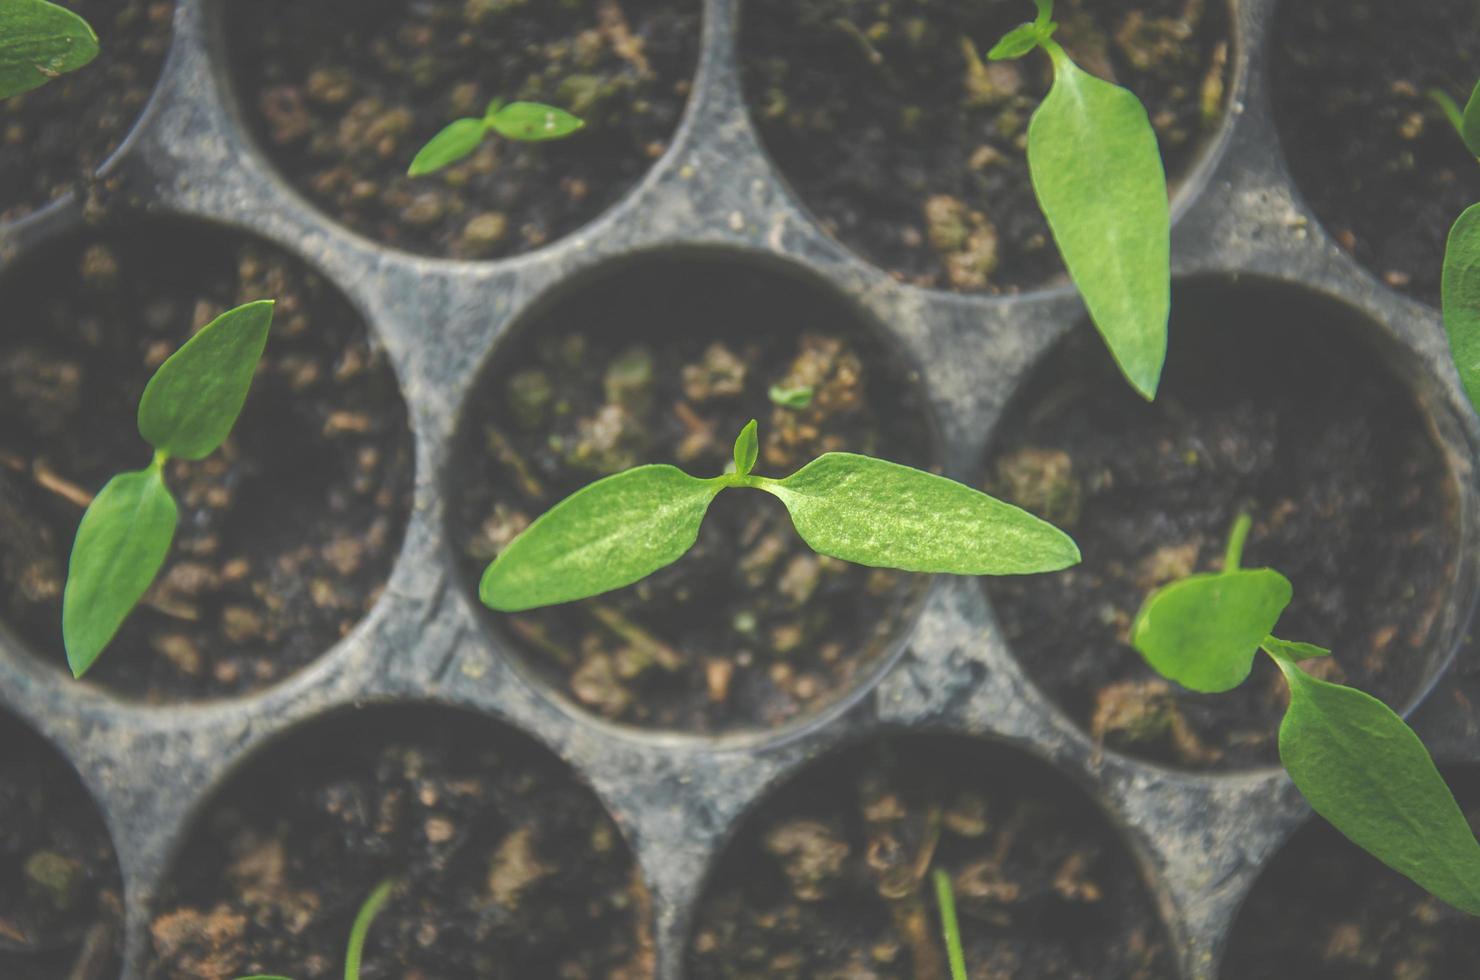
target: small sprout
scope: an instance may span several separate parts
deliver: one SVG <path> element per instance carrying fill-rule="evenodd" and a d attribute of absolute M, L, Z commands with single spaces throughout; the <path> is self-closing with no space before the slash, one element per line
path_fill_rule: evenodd
<path fill-rule="evenodd" d="M 565 110 L 534 102 L 516 102 L 505 105 L 496 99 L 490 104 L 483 118 L 466 118 L 455 120 L 435 135 L 415 156 L 408 170 L 408 176 L 417 177 L 433 173 L 470 155 L 489 133 L 496 133 L 508 139 L 524 142 L 539 142 L 563 138 L 584 127 L 583 121 Z"/>
<path fill-rule="evenodd" d="M 88 23 L 75 13 L 46 0 L 3 0 L 0 4 L 0 99 L 12 97 L 39 87 L 59 75 L 79 69 L 91 62 L 99 53 L 98 38 Z"/>
<path fill-rule="evenodd" d="M 815 391 L 814 387 L 810 385 L 804 385 L 793 387 L 784 387 L 777 385 L 771 385 L 768 390 L 768 397 L 775 404 L 782 407 L 800 410 L 806 409 L 811 403 L 814 397 Z"/>
<path fill-rule="evenodd" d="M 1083 72 L 1055 40 L 1051 0 L 1037 0 L 1038 18 L 1009 32 L 989 53 L 990 59 L 1018 58 L 1040 47 L 1052 61 L 1055 76 L 1052 88 L 1030 121 L 1027 151 L 1033 187 L 1068 270 L 1080 292 L 1094 322 L 1127 380 L 1149 401 L 1155 396 L 1166 354 L 1170 296 L 1170 213 L 1166 180 L 1155 133 L 1143 104 L 1129 91 Z"/>
<path fill-rule="evenodd" d="M 381 882 L 367 897 L 362 904 L 352 925 L 347 945 L 344 972 L 344 980 L 360 980 L 363 951 L 369 928 L 388 902 L 396 883 L 394 878 Z M 278 975 L 252 975 L 237 980 L 291 980 L 286 977 Z"/>
<path fill-rule="evenodd" d="M 178 519 L 177 506 L 164 481 L 163 466 L 171 456 L 197 461 L 215 450 L 225 439 L 242 408 L 271 324 L 273 301 L 258 301 L 230 310 L 208 324 L 163 363 L 147 385 L 138 412 L 138 429 L 156 451 L 148 468 L 115 475 L 96 496 L 83 515 L 71 554 L 63 600 L 63 638 L 70 668 L 79 678 L 90 668 L 152 582 L 167 555 Z"/>
<path fill-rule="evenodd" d="M 949 874 L 945 870 L 937 869 L 933 873 L 933 878 L 945 945 L 951 972 L 951 980 L 968 980 L 958 920 L 956 912 L 954 892 Z"/>
<path fill-rule="evenodd" d="M 756 447 L 753 421 L 736 439 L 734 472 L 707 479 L 695 478 L 670 465 L 641 466 L 594 482 L 557 503 L 510 543 L 486 569 L 478 591 L 484 604 L 499 611 L 515 612 L 589 597 L 629 585 L 681 558 L 693 545 L 710 502 L 725 488 L 742 487 L 766 491 L 782 501 L 802 539 L 820 554 L 869 566 L 969 575 L 1023 574 L 1060 570 L 1080 561 L 1079 549 L 1064 532 L 1020 509 L 944 477 L 871 457 L 835 452 L 822 455 L 783 480 L 752 475 Z"/>
<path fill-rule="evenodd" d="M 1202 692 L 1226 691 L 1243 680 L 1260 648 L 1276 662 L 1289 687 L 1290 702 L 1279 731 L 1279 754 L 1288 774 L 1314 810 L 1353 842 L 1440 899 L 1471 915 L 1480 915 L 1480 845 L 1418 736 L 1387 705 L 1360 691 L 1314 678 L 1299 667 L 1296 661 L 1330 654 L 1323 647 L 1279 639 L 1269 633 L 1291 597 L 1289 582 L 1270 569 L 1240 570 L 1239 561 L 1250 519 L 1241 514 L 1232 531 L 1223 573 L 1193 576 L 1151 593 L 1137 617 L 1131 640 L 1151 666 L 1167 678 Z"/>

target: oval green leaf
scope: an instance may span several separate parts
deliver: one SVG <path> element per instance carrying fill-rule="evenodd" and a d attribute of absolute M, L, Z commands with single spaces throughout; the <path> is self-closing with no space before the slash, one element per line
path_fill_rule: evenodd
<path fill-rule="evenodd" d="M 584 598 L 626 586 L 677 560 L 692 547 L 708 506 L 723 484 L 718 480 L 699 480 L 670 465 L 647 465 L 608 477 L 575 492 L 537 519 L 487 567 L 478 590 L 483 603 L 493 609 L 512 612 Z"/>
<path fill-rule="evenodd" d="M 1386 704 L 1360 691 L 1320 680 L 1305 673 L 1289 657 L 1275 657 L 1290 686 L 1291 700 L 1279 732 L 1279 751 L 1286 770 L 1312 808 L 1357 845 L 1442 900 L 1472 915 L 1480 915 L 1480 847 L 1462 812 L 1418 736 Z"/>
<path fill-rule="evenodd" d="M 1085 73 L 1071 62 L 1055 42 L 1044 42 L 1055 63 L 1055 80 L 1049 94 L 1032 117 L 1028 137 L 1028 157 L 1034 189 L 1071 277 L 1078 288 L 1096 326 L 1128 381 L 1147 399 L 1154 398 L 1166 354 L 1170 293 L 1170 217 L 1165 175 L 1155 135 L 1143 106 L 1131 92 Z"/>
<path fill-rule="evenodd" d="M 1464 211 L 1451 228 L 1447 241 L 1442 271 L 1441 286 L 1442 317 L 1452 356 L 1467 396 L 1475 409 L 1480 412 L 1480 203 Z"/>
<path fill-rule="evenodd" d="M 987 55 L 988 59 L 994 61 L 1016 59 L 1036 49 L 1044 34 L 1036 23 L 1024 23 L 1010 31 L 999 40 L 989 51 Z"/>
<path fill-rule="evenodd" d="M 167 555 L 177 522 L 177 506 L 164 483 L 161 467 L 157 463 L 145 469 L 117 475 L 104 486 L 83 515 L 71 554 L 63 600 L 63 635 L 68 661 L 75 677 L 81 677 L 115 635 L 119 627 L 152 582 Z"/>
<path fill-rule="evenodd" d="M 805 385 L 790 388 L 777 385 L 771 385 L 768 390 L 768 396 L 771 402 L 782 407 L 798 410 L 806 409 L 811 403 L 815 394 L 815 386 Z"/>
<path fill-rule="evenodd" d="M 1253 659 L 1293 596 L 1292 588 L 1286 577 L 1271 569 L 1247 569 L 1230 572 L 1189 576 L 1153 592 L 1144 602 L 1132 626 L 1131 643 L 1158 673 L 1192 690 L 1207 693 L 1227 691 L 1241 684 L 1251 671 Z"/>
<path fill-rule="evenodd" d="M 414 157 L 407 171 L 408 176 L 415 177 L 427 175 L 461 160 L 476 150 L 486 134 L 487 127 L 483 119 L 463 118 L 450 123 L 429 140 Z"/>
<path fill-rule="evenodd" d="M 741 476 L 749 474 L 757 461 L 758 455 L 757 421 L 752 419 L 741 431 L 734 445 L 733 454 L 736 473 Z"/>
<path fill-rule="evenodd" d="M 0 5 L 0 98 L 8 98 L 39 87 L 58 75 L 81 68 L 93 60 L 99 52 L 98 39 L 89 24 L 74 12 L 44 0 L 4 0 Z"/>
<path fill-rule="evenodd" d="M 532 102 L 514 102 L 502 107 L 486 118 L 488 125 L 501 135 L 512 140 L 527 142 L 537 142 L 562 138 L 582 128 L 585 124 L 580 118 L 559 108 Z"/>
<path fill-rule="evenodd" d="M 1071 538 L 1052 525 L 1020 509 L 957 482 L 899 464 L 848 453 L 826 453 L 782 481 L 762 481 L 756 485 L 783 500 L 801 537 L 818 553 L 865 565 L 915 571 L 978 575 L 1024 574 L 1059 570 L 1078 563 L 1081 554 Z"/>
<path fill-rule="evenodd" d="M 271 324 L 274 302 L 265 300 L 249 303 L 222 314 L 199 331 L 163 363 L 146 386 L 138 409 L 138 428 L 145 441 L 170 456 L 197 461 L 215 451 L 226 438 L 242 409 Z"/>

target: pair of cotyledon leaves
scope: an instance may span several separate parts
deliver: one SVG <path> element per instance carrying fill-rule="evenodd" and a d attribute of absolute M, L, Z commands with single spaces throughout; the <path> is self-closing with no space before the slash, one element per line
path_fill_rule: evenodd
<path fill-rule="evenodd" d="M 417 177 L 433 173 L 470 155 L 488 134 L 494 133 L 519 142 L 539 142 L 563 138 L 581 129 L 585 125 L 581 119 L 564 110 L 539 103 L 519 101 L 505 105 L 499 100 L 493 100 L 482 118 L 463 118 L 450 123 L 429 140 L 415 156 L 408 170 L 408 176 Z"/>
<path fill-rule="evenodd" d="M 1271 633 L 1294 593 L 1288 580 L 1274 569 L 1237 567 L 1247 518 L 1237 524 L 1223 572 L 1190 576 L 1154 592 L 1144 604 L 1132 626 L 1132 643 L 1158 673 L 1193 690 L 1211 694 L 1229 690 L 1246 680 L 1260 648 L 1274 659 L 1290 687 L 1290 703 L 1279 730 L 1279 752 L 1285 768 L 1313 809 L 1359 846 L 1444 901 L 1468 913 L 1480 916 L 1480 847 L 1463 814 L 1418 736 L 1386 704 L 1358 690 L 1318 679 L 1302 670 L 1297 661 L 1329 653 L 1317 646 L 1280 640 Z"/>
<path fill-rule="evenodd" d="M 78 678 L 90 668 L 154 579 L 169 550 L 178 519 L 177 506 L 164 481 L 163 464 L 171 457 L 197 461 L 215 451 L 228 435 L 244 403 L 271 325 L 273 301 L 257 301 L 223 313 L 193 336 L 161 365 L 145 388 L 138 409 L 138 430 L 156 452 L 148 467 L 114 476 L 100 491 L 83 515 L 71 554 L 63 600 L 63 637 L 69 665 Z"/>
<path fill-rule="evenodd" d="M 35 89 L 61 74 L 79 69 L 93 60 L 99 52 L 98 39 L 88 23 L 73 12 L 44 0 L 3 0 L 0 4 L 0 98 L 7 98 Z"/>
<path fill-rule="evenodd" d="M 1009 32 L 987 55 L 993 60 L 1019 58 L 1041 47 L 1053 62 L 1054 85 L 1029 122 L 1027 153 L 1033 188 L 1066 266 L 1096 326 L 1128 382 L 1148 400 L 1155 397 L 1166 355 L 1170 294 L 1170 211 L 1165 175 L 1155 134 L 1144 107 L 1132 92 L 1083 72 L 1055 40 L 1051 0 L 1038 0 L 1038 18 Z"/>
<path fill-rule="evenodd" d="M 1027 512 L 944 477 L 876 458 L 836 452 L 823 455 L 782 480 L 752 474 L 759 453 L 755 421 L 748 423 L 734 443 L 734 472 L 703 480 L 670 465 L 641 466 L 598 481 L 572 494 L 532 523 L 487 568 L 480 583 L 480 599 L 493 609 L 511 612 L 580 599 L 629 585 L 682 557 L 694 545 L 703 519 L 716 494 L 729 487 L 754 488 L 774 495 L 786 507 L 800 536 L 817 552 L 856 563 L 915 571 L 981 575 L 1020 574 L 1058 570 L 1079 562 L 1079 549 L 1065 533 Z"/>

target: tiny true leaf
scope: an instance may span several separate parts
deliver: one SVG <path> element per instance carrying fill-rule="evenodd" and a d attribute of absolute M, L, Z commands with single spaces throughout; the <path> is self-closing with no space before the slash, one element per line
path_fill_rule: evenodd
<path fill-rule="evenodd" d="M 480 584 L 480 599 L 491 608 L 511 612 L 584 598 L 626 586 L 677 560 L 693 546 L 707 507 L 723 484 L 717 481 L 696 479 L 669 465 L 648 465 L 604 478 L 570 495 L 531 524 L 487 567 Z"/>
<path fill-rule="evenodd" d="M 1145 398 L 1154 398 L 1165 358 L 1170 300 L 1170 217 L 1165 175 L 1154 130 L 1140 101 L 1130 91 L 1099 79 L 1079 69 L 1053 40 L 1042 42 L 1054 61 L 1055 79 L 1051 90 L 1031 119 L 1028 137 L 1028 156 L 1033 187 L 1066 265 L 1098 329 L 1127 379 Z"/>
<path fill-rule="evenodd" d="M 170 456 L 196 461 L 214 452 L 227 437 L 243 406 L 272 321 L 273 302 L 264 300 L 243 305 L 220 315 L 191 338 L 161 365 L 146 387 L 137 410 L 140 434 L 156 449 Z"/>
<path fill-rule="evenodd" d="M 1290 686 L 1290 705 L 1279 730 L 1279 750 L 1285 769 L 1313 809 L 1359 846 L 1444 901 L 1472 915 L 1480 915 L 1480 847 L 1463 814 L 1419 738 L 1400 717 L 1380 701 L 1360 691 L 1314 678 L 1285 656 L 1275 657 Z"/>
<path fill-rule="evenodd" d="M 741 431 L 735 442 L 733 452 L 736 473 L 741 476 L 748 475 L 753 469 L 758 457 L 757 420 L 751 420 Z"/>
<path fill-rule="evenodd" d="M 562 109 L 534 102 L 514 102 L 500 108 L 486 118 L 488 125 L 501 135 L 512 140 L 534 142 L 557 139 L 570 135 L 583 127 L 584 123 L 581 119 Z"/>
<path fill-rule="evenodd" d="M 1292 597 L 1292 587 L 1286 577 L 1271 569 L 1247 569 L 1193 576 L 1172 583 L 1150 594 L 1138 613 L 1131 630 L 1132 644 L 1158 673 L 1193 690 L 1206 693 L 1226 692 L 1242 683 L 1251 671 L 1253 659 Z"/>
<path fill-rule="evenodd" d="M 163 480 L 161 464 L 157 461 L 145 470 L 121 473 L 107 483 L 85 511 L 72 549 L 63 600 L 63 639 L 73 676 L 81 677 L 101 653 L 155 577 L 169 549 L 177 523 L 177 507 Z"/>
<path fill-rule="evenodd" d="M 1474 204 L 1462 213 L 1452 227 L 1448 237 L 1443 263 L 1441 285 L 1442 318 L 1453 358 L 1464 388 L 1473 407 L 1480 412 L 1480 204 Z"/>
<path fill-rule="evenodd" d="M 1330 655 L 1330 650 L 1311 643 L 1303 642 L 1286 641 L 1270 635 L 1266 637 L 1259 646 L 1273 657 L 1283 656 L 1295 661 L 1301 661 Z"/>
<path fill-rule="evenodd" d="M 805 385 L 794 387 L 784 387 L 773 384 L 768 390 L 768 396 L 771 401 L 778 406 L 799 410 L 807 408 L 814 398 L 815 390 L 812 385 Z"/>
<path fill-rule="evenodd" d="M 1036 23 L 1024 23 L 1010 31 L 999 40 L 988 52 L 987 59 L 995 61 L 1020 58 L 1036 48 L 1044 36 Z"/>
<path fill-rule="evenodd" d="M 4 0 L 0 5 L 0 98 L 7 98 L 35 89 L 61 74 L 79 69 L 93 60 L 99 52 L 98 39 L 89 24 L 75 13 L 45 0 Z"/>
<path fill-rule="evenodd" d="M 817 552 L 860 564 L 916 571 L 979 575 L 1022 574 L 1060 570 L 1081 560 L 1077 545 L 1063 532 L 1023 510 L 944 477 L 883 460 L 846 453 L 826 453 L 783 480 L 762 482 L 759 486 L 783 500 L 801 537 Z"/>
<path fill-rule="evenodd" d="M 417 152 L 407 171 L 409 177 L 419 177 L 435 172 L 466 157 L 475 151 L 487 133 L 487 126 L 484 119 L 462 118 L 454 121 L 438 132 Z"/>

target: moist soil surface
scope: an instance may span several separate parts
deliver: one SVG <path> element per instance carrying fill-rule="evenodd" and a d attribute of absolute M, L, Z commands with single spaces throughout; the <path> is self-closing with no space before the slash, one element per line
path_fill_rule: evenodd
<path fill-rule="evenodd" d="M 1276 735 L 1288 696 L 1276 668 L 1261 655 L 1248 682 L 1224 695 L 1196 695 L 1159 679 L 1126 642 L 1134 616 L 1151 590 L 1190 573 L 1220 569 L 1228 530 L 1241 509 L 1253 519 L 1242 565 L 1275 567 L 1292 581 L 1295 597 L 1275 629 L 1278 636 L 1331 648 L 1335 655 L 1305 665 L 1318 676 L 1364 689 L 1401 710 L 1417 693 L 1438 651 L 1440 617 L 1456 575 L 1457 499 L 1453 479 L 1413 397 L 1362 339 L 1361 323 L 1340 310 L 1284 290 L 1210 285 L 1184 288 L 1174 299 L 1169 357 L 1157 401 L 1147 405 L 1124 383 L 1095 334 L 1081 327 L 1052 352 L 1007 408 L 988 468 L 988 489 L 1060 525 L 1077 539 L 1084 563 L 1060 574 L 983 580 L 1014 653 L 1041 688 L 1098 741 L 1139 756 L 1193 769 L 1276 763 Z"/>
<path fill-rule="evenodd" d="M 749 0 L 744 6 L 742 68 L 751 112 L 768 151 L 807 206 L 842 243 L 905 282 L 960 291 L 1012 292 L 1044 285 L 1064 271 L 1032 190 L 1025 153 L 1028 122 L 1052 81 L 1051 64 L 1041 51 L 1017 61 L 989 62 L 985 55 L 1003 34 L 1034 15 L 1028 0 L 963 3 L 952 0 Z M 1173 188 L 1194 161 L 1199 148 L 1220 124 L 1229 74 L 1228 8 L 1219 0 L 1062 0 L 1056 7 L 1057 37 L 1084 70 L 1132 89 L 1149 110 Z"/>
<path fill-rule="evenodd" d="M 1480 9 L 1470 0 L 1442 0 L 1419 4 L 1372 0 L 1319 0 L 1282 4 L 1271 34 L 1273 105 L 1285 151 L 1296 182 L 1319 218 L 1339 243 L 1386 284 L 1433 305 L 1438 303 L 1444 246 L 1450 226 L 1465 208 L 1480 200 L 1480 167 L 1428 93 L 1437 87 L 1463 107 L 1476 79 L 1475 65 L 1480 64 Z"/>
<path fill-rule="evenodd" d="M 226 5 L 226 31 L 238 96 L 261 147 L 296 188 L 335 219 L 384 244 L 423 254 L 479 259 L 512 255 L 539 247 L 597 217 L 637 181 L 666 149 L 686 103 L 696 59 L 701 18 L 699 0 L 368 0 L 261 0 Z M 417 150 L 445 125 L 460 117 L 479 117 L 492 99 L 542 101 L 577 113 L 587 126 L 569 139 L 533 145 L 489 138 L 469 159 L 430 177 L 411 179 L 404 175 Z"/>
<path fill-rule="evenodd" d="M 110 980 L 117 976 L 122 945 L 123 904 L 120 877 L 111 841 L 94 803 L 70 767 L 36 734 L 8 717 L 0 716 L 0 885 L 0 974 L 8 980 Z"/>
<path fill-rule="evenodd" d="M 1345 839 L 1325 822 L 1313 817 L 1313 825 L 1300 832 L 1281 851 L 1259 879 L 1236 919 L 1221 975 L 1224 980 L 1393 980 L 1448 980 L 1473 975 L 1480 952 L 1480 923 L 1433 897 Z M 1480 774 L 1473 768 L 1445 774 L 1473 829 L 1480 832 Z"/>
<path fill-rule="evenodd" d="M 301 980 L 342 976 L 344 951 L 352 920 L 367 895 L 387 876 L 398 881 L 392 897 L 369 931 L 363 963 L 364 979 L 501 977 L 639 980 L 653 976 L 648 897 L 620 832 L 592 793 L 542 748 L 479 719 L 446 711 L 377 709 L 334 719 L 293 736 L 251 764 L 205 812 L 181 856 L 151 924 L 152 956 L 145 975 L 160 980 L 280 973 Z"/>
<path fill-rule="evenodd" d="M 1169 945 L 1132 859 L 1091 802 L 1061 776 L 1017 753 L 956 739 L 920 736 L 865 744 L 817 765 L 783 788 L 751 816 L 720 862 L 700 907 L 688 957 L 692 980 L 887 980 L 947 980 L 930 871 L 942 868 L 952 876 L 968 969 L 973 977 L 1031 977 L 1037 980 L 1166 980 L 1175 974 Z"/>
<path fill-rule="evenodd" d="M 7 316 L 0 335 L 0 530 L 0 615 L 45 662 L 65 671 L 60 609 L 69 553 L 86 502 L 114 473 L 145 467 L 152 452 L 136 431 L 137 402 L 151 374 L 192 332 L 226 309 L 251 299 L 277 299 L 273 328 L 243 413 L 224 447 L 200 462 L 170 461 L 165 476 L 181 511 L 171 552 L 154 585 L 87 676 L 126 696 L 152 702 L 239 694 L 273 684 L 329 649 L 372 606 L 398 549 L 411 491 L 411 441 L 393 373 L 342 295 L 301 263 L 266 245 L 188 225 L 134 221 L 49 244 L 10 270 L 0 285 Z"/>
<path fill-rule="evenodd" d="M 719 474 L 731 462 L 733 439 L 749 419 L 760 420 L 758 474 L 782 477 L 826 451 L 846 450 L 928 467 L 931 440 L 910 372 L 862 329 L 853 310 L 805 283 L 761 267 L 709 259 L 664 259 L 629 265 L 581 287 L 534 317 L 473 400 L 464 422 L 454 517 L 471 590 L 487 563 L 527 524 L 566 495 L 599 478 L 642 463 L 671 463 L 701 478 Z M 715 731 L 776 725 L 834 700 L 878 664 L 922 593 L 926 578 L 819 557 L 802 543 L 780 503 L 759 491 L 729 490 L 715 498 L 693 549 L 679 561 L 630 587 L 580 602 L 511 616 L 488 615 L 542 677 L 587 709 L 610 720 L 671 729 Z M 811 404 L 800 409 L 772 404 L 768 390 L 811 386 Z"/>
<path fill-rule="evenodd" d="M 168 0 L 60 0 L 61 4 L 87 19 L 100 39 L 100 54 L 91 64 L 21 96 L 0 101 L 0 222 L 18 219 L 59 196 L 85 187 L 94 173 L 119 146 L 144 107 L 156 81 L 170 41 L 174 4 Z"/>

